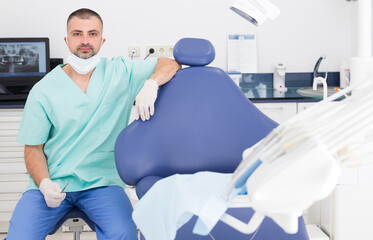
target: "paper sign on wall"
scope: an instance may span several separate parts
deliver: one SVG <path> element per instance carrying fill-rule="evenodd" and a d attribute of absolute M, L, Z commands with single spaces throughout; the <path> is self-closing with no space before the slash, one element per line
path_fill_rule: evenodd
<path fill-rule="evenodd" d="M 228 37 L 228 72 L 254 73 L 257 73 L 257 57 L 256 38 L 255 34 L 229 34 Z"/>

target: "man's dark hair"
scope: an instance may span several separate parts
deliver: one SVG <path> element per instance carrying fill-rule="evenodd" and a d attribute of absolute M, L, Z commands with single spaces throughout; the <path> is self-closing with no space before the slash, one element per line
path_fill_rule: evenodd
<path fill-rule="evenodd" d="M 73 17 L 77 17 L 81 19 L 89 19 L 91 17 L 97 17 L 100 21 L 103 28 L 103 21 L 99 14 L 96 12 L 90 9 L 84 8 L 82 8 L 75 11 L 70 14 L 67 20 L 67 27 L 70 21 Z"/>

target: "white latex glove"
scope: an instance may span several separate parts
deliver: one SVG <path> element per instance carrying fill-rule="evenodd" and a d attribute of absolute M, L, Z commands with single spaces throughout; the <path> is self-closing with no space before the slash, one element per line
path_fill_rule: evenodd
<path fill-rule="evenodd" d="M 44 196 L 44 198 L 48 207 L 54 208 L 58 207 L 65 198 L 66 197 L 66 193 L 61 193 L 61 191 L 62 191 L 58 183 L 52 182 L 49 178 L 45 178 L 41 181 L 39 189 Z"/>
<path fill-rule="evenodd" d="M 147 80 L 146 80 L 142 88 L 138 94 L 135 99 L 136 101 L 135 105 L 138 111 L 138 113 L 136 117 L 136 121 L 140 116 L 142 120 L 142 121 L 149 120 L 150 118 L 154 113 L 154 104 L 156 100 L 157 97 L 158 85 L 156 81 L 149 79 Z"/>

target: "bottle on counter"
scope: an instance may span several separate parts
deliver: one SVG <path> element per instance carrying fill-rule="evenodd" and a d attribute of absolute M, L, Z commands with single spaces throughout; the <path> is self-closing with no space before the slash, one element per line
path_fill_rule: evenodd
<path fill-rule="evenodd" d="M 347 61 L 343 61 L 342 67 L 341 65 L 340 68 L 340 88 L 343 88 L 341 89 L 348 87 L 350 84 L 350 69 L 346 62 Z"/>
<path fill-rule="evenodd" d="M 281 63 L 277 63 L 274 67 L 275 67 L 273 78 L 273 88 L 278 91 L 286 92 L 287 90 L 287 88 L 285 86 L 286 66 L 285 65 Z"/>

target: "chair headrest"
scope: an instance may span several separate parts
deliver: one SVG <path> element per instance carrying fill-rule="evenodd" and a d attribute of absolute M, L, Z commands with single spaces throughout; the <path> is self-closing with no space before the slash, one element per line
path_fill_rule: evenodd
<path fill-rule="evenodd" d="M 195 66 L 203 66 L 207 65 L 213 61 L 215 57 L 215 50 L 211 42 L 205 39 L 191 38 L 182 38 L 175 44 L 173 52 L 175 60 L 180 64 L 184 65 Z"/>

